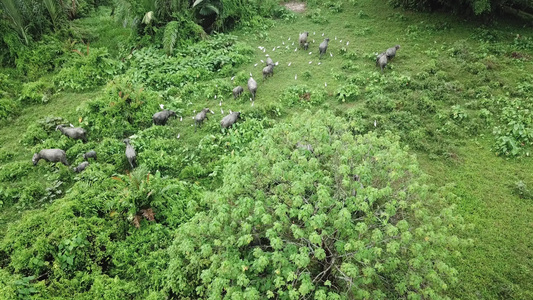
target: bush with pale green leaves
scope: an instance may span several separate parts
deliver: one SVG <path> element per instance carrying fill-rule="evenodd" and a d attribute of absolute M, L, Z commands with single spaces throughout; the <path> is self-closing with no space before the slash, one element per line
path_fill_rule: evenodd
<path fill-rule="evenodd" d="M 468 242 L 454 235 L 450 231 L 458 232 L 466 226 L 446 203 L 452 195 L 428 185 L 415 160 L 400 144 L 397 137 L 389 133 L 381 137 L 374 133 L 353 135 L 343 120 L 328 112 L 319 111 L 315 115 L 308 112 L 266 131 L 264 137 L 253 142 L 248 151 L 230 160 L 225 166 L 222 187 L 206 196 L 211 208 L 197 215 L 179 228 L 173 246 L 169 249 L 170 261 L 167 277 L 168 287 L 177 298 L 242 299 L 340 299 L 445 298 L 444 291 L 457 281 L 457 272 L 446 261 Z"/>

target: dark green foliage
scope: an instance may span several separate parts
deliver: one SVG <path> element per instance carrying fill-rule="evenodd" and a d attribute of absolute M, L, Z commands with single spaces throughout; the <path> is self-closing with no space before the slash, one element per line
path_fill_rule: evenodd
<path fill-rule="evenodd" d="M 526 0 L 461 0 L 448 1 L 444 0 L 389 0 L 388 3 L 395 7 L 401 7 L 413 10 L 435 10 L 444 9 L 459 14 L 473 14 L 478 15 L 496 13 L 503 11 L 505 7 L 513 7 L 527 10 L 531 10 L 533 6 L 531 2 Z"/>
<path fill-rule="evenodd" d="M 149 295 L 156 296 L 163 286 L 168 256 L 165 250 L 171 242 L 171 230 L 194 215 L 201 206 L 200 197 L 201 188 L 176 180 L 162 177 L 158 173 L 152 175 L 141 167 L 131 174 L 110 178 L 98 162 L 94 168 L 92 163 L 87 170 L 80 174 L 79 180 L 71 189 L 67 197 L 53 203 L 43 210 L 26 214 L 20 221 L 10 226 L 0 241 L 0 252 L 10 258 L 3 261 L 2 269 L 15 273 L 41 278 L 45 275 L 52 283 L 45 292 L 40 290 L 40 296 L 44 298 L 50 295 L 88 299 L 115 297 L 121 299 L 133 297 L 146 299 Z M 13 289 L 1 289 L 7 300 L 17 291 Z M 0 274 L 0 281 L 13 282 Z"/>
<path fill-rule="evenodd" d="M 55 91 L 54 85 L 48 81 L 40 80 L 35 82 L 31 82 L 23 84 L 21 93 L 18 100 L 23 105 L 35 104 L 44 103 L 48 102 Z"/>
<path fill-rule="evenodd" d="M 53 31 L 58 32 L 66 27 L 68 21 L 82 16 L 86 16 L 95 8 L 99 5 L 105 4 L 108 1 L 86 0 L 67 1 L 39 0 L 22 0 L 18 1 L 10 0 L 2 0 L 0 3 L 0 13 L 4 22 L 0 26 L 0 45 L 4 43 L 8 51 L 0 51 L 0 61 L 7 61 L 10 65 L 16 60 L 23 60 L 16 62 L 17 66 L 34 79 L 38 76 L 46 73 L 50 69 L 34 69 L 36 63 L 45 65 L 49 67 L 54 64 L 54 59 L 57 55 L 58 49 L 52 46 L 50 36 L 45 36 Z M 43 42 L 34 43 L 33 40 L 38 41 L 43 37 L 47 41 Z M 39 55 L 36 55 L 36 48 L 38 49 Z M 32 61 L 33 65 L 27 63 Z M 45 49 L 53 51 L 43 51 Z"/>
<path fill-rule="evenodd" d="M 55 130 L 57 125 L 64 124 L 69 124 L 66 120 L 60 117 L 49 116 L 29 125 L 26 131 L 22 136 L 21 142 L 26 145 L 36 145 L 42 142 L 50 136 Z"/>
<path fill-rule="evenodd" d="M 308 107 L 316 106 L 322 104 L 326 99 L 326 93 L 324 90 L 316 89 L 312 89 L 305 85 L 296 85 L 288 88 L 280 95 L 279 100 L 282 104 L 290 107 L 296 105 Z"/>
<path fill-rule="evenodd" d="M 17 102 L 11 99 L 7 98 L 0 98 L 0 120 L 3 120 L 11 118 L 17 116 L 20 108 Z"/>
<path fill-rule="evenodd" d="M 134 88 L 133 84 L 125 77 L 118 77 L 107 85 L 104 93 L 102 97 L 86 103 L 86 105 L 78 109 L 78 113 L 81 119 L 81 124 L 83 127 L 90 128 L 89 135 L 93 138 L 113 137 L 118 138 L 123 138 L 134 134 L 138 129 L 149 127 L 152 123 L 152 115 L 156 112 L 160 110 L 159 105 L 161 102 L 157 94 L 140 88 Z"/>
<path fill-rule="evenodd" d="M 220 34 L 180 50 L 175 57 L 165 57 L 162 52 L 152 48 L 145 48 L 135 52 L 131 61 L 131 71 L 126 73 L 133 79 L 134 83 L 140 83 L 152 89 L 163 90 L 173 87 L 183 87 L 185 84 L 208 80 L 214 78 L 216 72 L 222 73 L 231 71 L 231 68 L 239 65 L 245 62 L 249 61 L 249 56 L 253 51 L 251 47 L 243 44 L 237 43 L 235 36 Z"/>
<path fill-rule="evenodd" d="M 359 87 L 353 84 L 350 84 L 342 86 L 336 91 L 337 100 L 340 102 L 352 102 L 358 99 L 360 92 Z"/>
<path fill-rule="evenodd" d="M 66 90 L 79 91 L 90 89 L 105 84 L 115 75 L 119 74 L 122 70 L 122 64 L 118 61 L 110 59 L 107 49 L 103 48 L 88 49 L 88 47 L 85 53 L 78 51 L 72 54 L 70 59 L 66 64 L 54 77 L 54 83 L 59 87 Z"/>
<path fill-rule="evenodd" d="M 32 80 L 34 80 L 47 73 L 55 70 L 59 66 L 60 66 L 65 58 L 61 56 L 65 54 L 62 43 L 57 37 L 49 35 L 45 35 L 39 42 L 33 43 L 31 47 L 25 48 L 19 48 L 16 52 L 16 58 L 15 62 L 18 70 Z"/>
<path fill-rule="evenodd" d="M 0 181 L 4 182 L 8 181 L 12 181 L 21 180 L 28 172 L 32 166 L 29 162 L 16 161 L 11 163 L 3 164 L 0 168 Z"/>
<path fill-rule="evenodd" d="M 327 18 L 323 15 L 322 11 L 319 7 L 308 12 L 307 13 L 307 17 L 314 23 L 323 25 L 328 23 L 329 22 Z"/>
<path fill-rule="evenodd" d="M 439 298 L 450 283 L 455 283 L 456 271 L 445 263 L 444 258 L 465 241 L 449 234 L 447 226 L 461 226 L 461 218 L 456 217 L 450 208 L 443 209 L 440 214 L 431 212 L 442 200 L 443 194 L 433 192 L 425 185 L 417 166 L 391 135 L 381 139 L 375 135 L 353 136 L 341 119 L 323 111 L 313 114 L 306 112 L 297 117 L 289 124 L 281 124 L 268 131 L 263 139 L 253 142 L 249 150 L 226 164 L 221 188 L 206 197 L 211 200 L 209 212 L 198 214 L 190 221 L 179 228 L 177 237 L 170 251 L 168 285 L 178 298 L 199 298 L 240 297 L 250 299 L 315 297 L 324 300 L 328 294 L 339 299 L 409 297 L 420 295 Z M 297 148 L 297 143 L 310 144 L 314 151 Z"/>

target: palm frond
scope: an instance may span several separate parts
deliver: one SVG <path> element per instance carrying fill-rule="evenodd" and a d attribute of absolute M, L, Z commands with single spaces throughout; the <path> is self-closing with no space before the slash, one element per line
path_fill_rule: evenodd
<path fill-rule="evenodd" d="M 174 49 L 175 45 L 177 41 L 177 36 L 179 28 L 179 23 L 176 21 L 171 21 L 166 25 L 163 37 L 163 47 L 166 53 L 170 56 L 172 53 Z"/>
<path fill-rule="evenodd" d="M 50 16 L 54 29 L 57 29 L 57 25 L 56 23 L 57 19 L 59 16 L 59 14 L 54 0 L 43 0 L 43 2 Z"/>
<path fill-rule="evenodd" d="M 201 8 L 199 12 L 201 15 L 205 16 L 213 14 L 219 15 L 220 13 L 218 8 L 212 4 L 207 4 Z"/>
<path fill-rule="evenodd" d="M 16 5 L 14 0 L 0 0 L 3 7 L 8 18 L 7 18 L 10 22 L 10 24 L 13 28 L 24 40 L 26 45 L 30 44 L 29 43 L 28 38 L 26 34 L 25 27 L 22 16 L 19 10 Z"/>
<path fill-rule="evenodd" d="M 143 23 L 147 25 L 151 23 L 154 19 L 154 15 L 153 11 L 148 11 L 150 12 L 147 12 L 144 16 L 142 20 L 142 24 Z"/>

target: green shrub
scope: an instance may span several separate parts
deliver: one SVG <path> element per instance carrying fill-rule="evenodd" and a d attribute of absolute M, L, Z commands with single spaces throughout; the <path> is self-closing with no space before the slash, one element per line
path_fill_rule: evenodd
<path fill-rule="evenodd" d="M 15 181 L 20 180 L 27 175 L 32 166 L 29 161 L 14 161 L 16 162 L 7 163 L 0 166 L 0 181 Z"/>
<path fill-rule="evenodd" d="M 132 83 L 130 79 L 126 76 L 119 76 L 105 87 L 103 95 L 99 98 L 87 102 L 83 105 L 77 108 L 77 113 L 82 119 L 81 125 L 88 129 L 91 139 L 107 137 L 124 138 L 134 134 L 139 130 L 151 126 L 153 113 L 160 111 L 159 105 L 163 102 L 157 93 L 143 88 Z"/>
<path fill-rule="evenodd" d="M 502 109 L 498 116 L 498 126 L 494 127 L 493 132 L 496 138 L 496 142 L 493 148 L 498 155 L 504 155 L 515 156 L 529 153 L 529 149 L 533 144 L 533 119 L 532 114 L 533 106 L 528 100 L 524 101 L 520 98 L 510 99 L 502 96 L 495 105 L 502 105 Z"/>
<path fill-rule="evenodd" d="M 214 78 L 218 75 L 225 76 L 229 75 L 233 68 L 249 61 L 254 49 L 249 46 L 238 42 L 235 36 L 229 35 L 217 34 L 208 39 L 195 44 L 191 45 L 176 52 L 175 57 L 169 57 L 165 55 L 163 51 L 153 48 L 144 48 L 134 52 L 130 61 L 131 67 L 127 74 L 131 78 L 134 83 L 139 84 L 155 90 L 165 90 L 172 87 L 182 87 L 188 84 L 193 84 L 200 81 L 206 81 Z"/>
<path fill-rule="evenodd" d="M 35 43 L 30 47 L 21 49 L 17 53 L 16 65 L 18 70 L 25 75 L 31 80 L 35 80 L 44 75 L 54 70 L 63 63 L 64 56 L 64 51 L 62 42 L 57 37 L 49 35 L 45 35 L 39 42 Z"/>
<path fill-rule="evenodd" d="M 427 186 L 416 163 L 390 134 L 380 137 L 374 134 L 352 136 L 343 119 L 337 118 L 330 113 L 318 112 L 317 114 L 303 113 L 288 124 L 281 124 L 266 132 L 265 137 L 255 141 L 245 153 L 227 162 L 223 177 L 223 186 L 205 196 L 210 205 L 208 212 L 198 214 L 180 227 L 169 251 L 170 259 L 167 284 L 177 298 L 212 298 L 233 297 L 251 299 L 264 299 L 277 296 L 284 299 L 307 297 L 325 299 L 327 294 L 337 299 L 415 297 L 419 295 L 430 297 L 443 297 L 448 285 L 457 282 L 456 271 L 446 263 L 448 255 L 466 242 L 450 234 L 448 227 L 463 228 L 461 218 L 454 215 L 452 208 L 435 211 L 445 200 L 446 191 L 435 193 Z M 298 143 L 311 144 L 313 151 L 297 147 Z"/>
<path fill-rule="evenodd" d="M 55 131 L 57 125 L 64 124 L 69 124 L 68 121 L 60 117 L 48 116 L 33 123 L 29 125 L 26 131 L 22 136 L 21 142 L 25 145 L 36 145 L 43 142 Z"/>
<path fill-rule="evenodd" d="M 520 198 L 527 199 L 532 199 L 533 201 L 533 192 L 527 185 L 527 184 L 522 181 L 518 181 L 515 185 L 515 193 L 517 193 L 518 194 Z"/>
<path fill-rule="evenodd" d="M 309 107 L 318 105 L 323 104 L 327 96 L 325 90 L 311 89 L 305 85 L 295 85 L 287 88 L 280 94 L 279 101 L 284 105 L 290 106 L 299 105 L 303 105 Z"/>
<path fill-rule="evenodd" d="M 4 120 L 7 119 L 12 118 L 18 115 L 20 108 L 19 104 L 15 101 L 11 99 L 7 98 L 0 98 L 0 120 Z"/>
<path fill-rule="evenodd" d="M 351 102 L 355 101 L 359 98 L 360 92 L 360 90 L 358 86 L 353 84 L 348 84 L 342 86 L 338 88 L 335 94 L 339 102 Z"/>
<path fill-rule="evenodd" d="M 70 55 L 70 59 L 66 64 L 54 77 L 53 82 L 59 87 L 66 90 L 78 91 L 82 91 L 94 88 L 102 85 L 108 82 L 115 75 L 119 74 L 122 70 L 122 65 L 119 61 L 111 59 L 106 48 L 95 48 L 93 49 L 88 49 L 86 53 L 78 52 Z"/>
<path fill-rule="evenodd" d="M 316 8 L 307 12 L 306 16 L 314 23 L 323 25 L 329 23 L 329 21 L 323 14 L 321 9 L 320 8 Z"/>
<path fill-rule="evenodd" d="M 330 10 L 330 11 L 335 13 L 339 13 L 343 11 L 342 2 L 337 0 L 338 1 L 336 1 L 331 0 L 324 3 L 323 6 Z"/>
<path fill-rule="evenodd" d="M 15 71 L 10 69 L 2 69 L 2 72 L 0 74 L 0 98 L 15 98 L 20 91 L 20 87 L 21 83 L 15 75 Z"/>
<path fill-rule="evenodd" d="M 23 84 L 21 93 L 19 99 L 20 103 L 25 105 L 26 104 L 37 104 L 44 103 L 48 102 L 55 91 L 54 85 L 50 82 L 44 80 L 40 80 L 35 82 L 31 82 Z"/>

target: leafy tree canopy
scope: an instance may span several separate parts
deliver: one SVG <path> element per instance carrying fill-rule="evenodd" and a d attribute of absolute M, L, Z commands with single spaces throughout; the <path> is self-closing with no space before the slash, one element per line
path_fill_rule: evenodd
<path fill-rule="evenodd" d="M 533 3 L 529 0 L 451 0 L 453 1 L 445 0 L 389 0 L 390 3 L 395 6 L 399 6 L 410 9 L 420 9 L 424 10 L 445 9 L 457 12 L 466 13 L 464 12 L 472 13 L 476 15 L 486 14 L 501 11 L 503 7 L 510 7 L 527 10 L 532 13 L 533 9 Z"/>
<path fill-rule="evenodd" d="M 450 283 L 456 282 L 456 271 L 445 262 L 457 247 L 467 242 L 449 233 L 450 228 L 463 228 L 462 219 L 454 215 L 453 209 L 443 205 L 448 194 L 424 184 L 424 178 L 414 158 L 408 154 L 391 133 L 379 138 L 376 134 L 354 135 L 343 121 L 329 112 L 320 111 L 315 114 L 306 111 L 288 123 L 279 125 L 267 131 L 262 139 L 253 142 L 248 152 L 231 160 L 225 167 L 222 187 L 206 196 L 212 203 L 209 212 L 199 214 L 179 228 L 175 241 L 169 252 L 171 260 L 167 275 L 169 288 L 180 298 L 283 299 L 313 298 L 318 299 L 380 299 L 404 297 L 421 298 L 440 298 Z M 435 207 L 444 208 L 435 213 Z"/>

